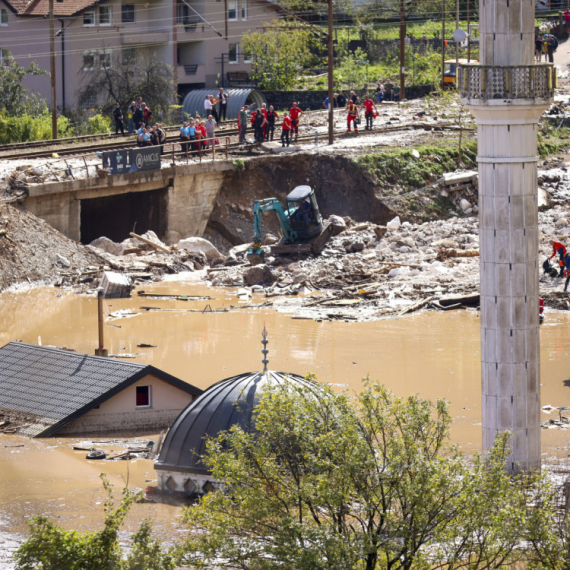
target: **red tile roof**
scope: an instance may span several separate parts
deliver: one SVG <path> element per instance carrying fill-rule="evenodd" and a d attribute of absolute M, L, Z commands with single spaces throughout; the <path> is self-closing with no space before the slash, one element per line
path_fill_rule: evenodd
<path fill-rule="evenodd" d="M 49 14 L 49 0 L 4 0 L 19 16 L 45 16 Z M 54 13 L 55 17 L 74 16 L 99 3 L 104 0 L 61 0 L 63 1 L 54 0 Z"/>

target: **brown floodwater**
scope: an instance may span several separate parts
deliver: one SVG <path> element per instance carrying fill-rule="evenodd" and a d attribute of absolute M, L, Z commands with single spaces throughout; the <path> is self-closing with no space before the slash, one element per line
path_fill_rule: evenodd
<path fill-rule="evenodd" d="M 110 353 L 138 353 L 136 360 L 155 366 L 203 389 L 222 379 L 243 372 L 261 369 L 261 332 L 265 325 L 269 333 L 270 369 L 300 374 L 315 373 L 319 380 L 352 391 L 359 390 L 362 378 L 369 375 L 401 396 L 417 393 L 430 399 L 449 399 L 455 421 L 451 436 L 466 452 L 478 451 L 481 441 L 479 322 L 477 311 L 425 312 L 398 319 L 363 322 L 319 322 L 297 319 L 271 308 L 234 310 L 226 313 L 188 312 L 193 309 L 243 306 L 233 289 L 213 289 L 196 283 L 168 282 L 145 286 L 145 292 L 211 296 L 212 300 L 190 301 L 159 300 L 136 297 L 105 301 L 106 313 L 124 310 L 138 311 L 142 305 L 174 310 L 142 312 L 133 317 L 110 320 L 105 327 L 106 345 Z M 35 513 L 45 513 L 67 528 L 94 529 L 101 523 L 104 496 L 98 474 L 104 471 L 119 492 L 128 478 L 130 487 L 145 487 L 156 483 L 151 460 L 106 462 L 86 461 L 84 452 L 70 450 L 76 439 L 31 440 L 16 436 L 0 436 L 0 532 L 25 532 L 25 519 Z M 69 348 L 92 354 L 97 344 L 97 299 L 45 287 L 0 295 L 0 346 L 14 340 Z M 570 404 L 570 315 L 550 313 L 541 329 L 542 403 L 557 406 Z M 143 516 L 155 517 L 160 535 L 175 538 L 181 531 L 178 521 L 179 507 L 162 504 L 141 504 L 135 506 L 126 528 L 133 529 Z M 543 430 L 544 454 L 565 456 L 569 431 Z M 137 348 L 138 343 L 156 344 L 158 348 Z M 265 298 L 259 295 L 246 304 L 265 302 Z"/>

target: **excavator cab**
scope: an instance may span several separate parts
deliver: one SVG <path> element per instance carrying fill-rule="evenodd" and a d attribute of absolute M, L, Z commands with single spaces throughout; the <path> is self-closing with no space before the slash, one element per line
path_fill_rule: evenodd
<path fill-rule="evenodd" d="M 315 192 L 310 186 L 304 185 L 295 188 L 286 198 L 286 203 L 287 215 L 291 228 L 297 235 L 299 240 L 307 240 L 320 235 L 323 229 L 323 223 L 316 199 Z"/>

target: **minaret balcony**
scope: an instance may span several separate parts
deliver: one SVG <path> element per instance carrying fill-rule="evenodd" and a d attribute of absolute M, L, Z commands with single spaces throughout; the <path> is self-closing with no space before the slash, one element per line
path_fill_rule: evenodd
<path fill-rule="evenodd" d="M 542 63 L 520 66 L 489 66 L 475 63 L 460 64 L 458 71 L 458 87 L 462 101 L 468 105 L 502 104 L 532 104 L 533 101 L 539 104 L 543 104 L 553 98 L 555 89 L 558 83 L 557 70 L 552 64 Z"/>

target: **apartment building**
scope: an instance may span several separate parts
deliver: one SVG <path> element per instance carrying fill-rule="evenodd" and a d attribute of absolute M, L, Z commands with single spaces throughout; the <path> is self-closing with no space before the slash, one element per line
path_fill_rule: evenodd
<path fill-rule="evenodd" d="M 251 72 L 251 63 L 241 45 L 241 40 L 245 32 L 257 30 L 276 17 L 277 9 L 274 3 L 268 0 L 54 0 L 57 103 L 59 107 L 92 106 L 96 100 L 96 93 L 79 102 L 77 92 L 87 73 L 96 69 L 112 65 L 117 55 L 126 63 L 151 52 L 158 60 L 174 67 L 179 91 L 182 95 L 193 89 L 216 86 L 223 83 L 227 86 L 227 72 Z M 9 51 L 23 67 L 34 61 L 42 68 L 49 72 L 49 0 L 0 0 L 0 65 Z M 28 76 L 25 81 L 26 87 L 51 102 L 50 78 L 46 76 Z"/>

